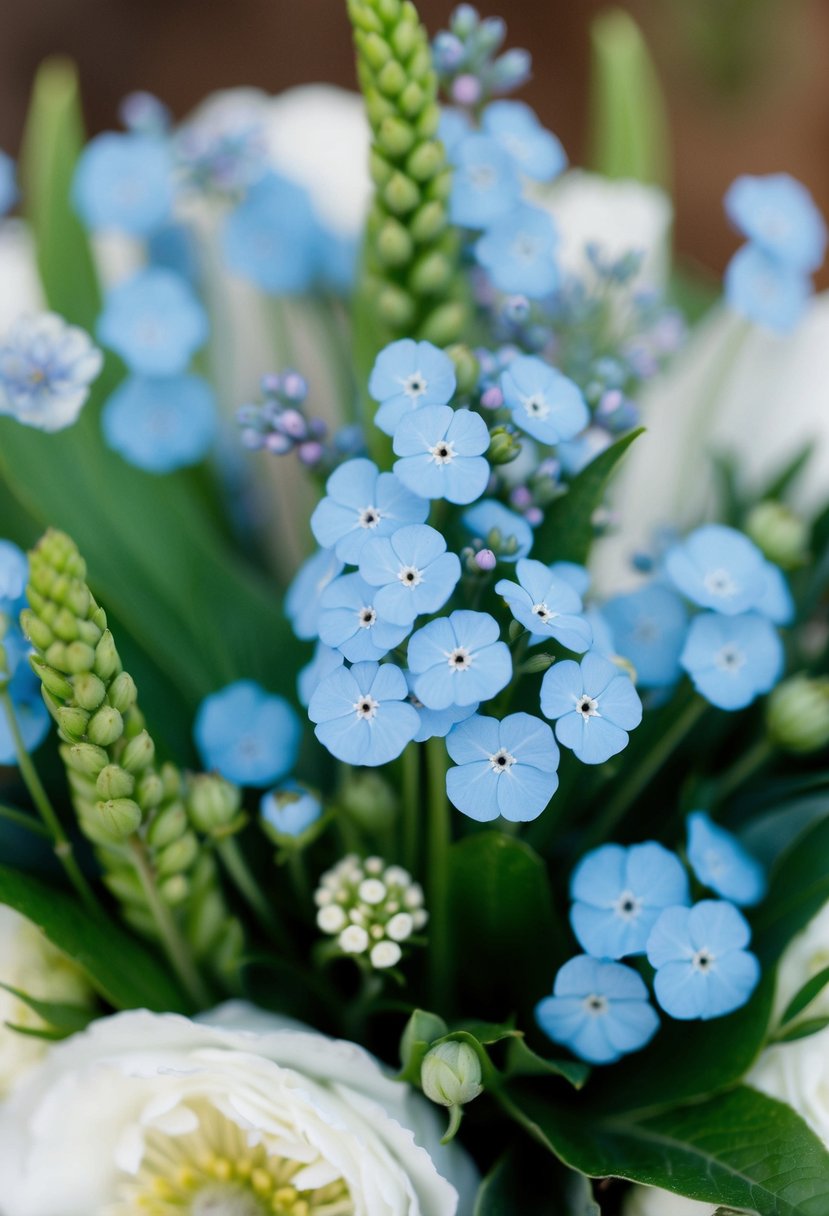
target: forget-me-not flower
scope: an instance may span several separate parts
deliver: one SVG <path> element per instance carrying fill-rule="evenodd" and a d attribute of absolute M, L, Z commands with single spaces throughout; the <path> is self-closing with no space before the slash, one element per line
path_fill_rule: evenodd
<path fill-rule="evenodd" d="M 102 430 L 107 444 L 129 463 L 148 472 L 164 474 L 198 463 L 206 457 L 216 437 L 218 426 L 217 409 L 212 387 L 201 377 L 189 373 L 164 377 L 131 376 L 126 379 L 107 400 L 101 419 Z"/>
<path fill-rule="evenodd" d="M 0 216 L 4 215 L 14 206 L 18 196 L 15 165 L 11 157 L 0 150 Z"/>
<path fill-rule="evenodd" d="M 468 409 L 453 410 L 450 406 L 427 406 L 405 416 L 395 430 L 393 450 L 400 458 L 394 463 L 394 472 L 411 491 L 430 499 L 443 498 L 452 503 L 466 505 L 478 499 L 486 489 L 490 474 L 489 464 L 482 454 L 489 448 L 490 439 L 488 427 L 480 415 Z"/>
<path fill-rule="evenodd" d="M 775 624 L 783 626 L 791 624 L 795 615 L 795 604 L 785 576 L 779 568 L 768 560 L 765 567 L 766 573 L 766 585 L 763 594 L 754 606 L 756 611 L 765 616 Z"/>
<path fill-rule="evenodd" d="M 8 629 L 0 641 L 5 659 L 5 672 L 0 674 L 3 682 L 7 682 L 7 690 L 11 700 L 15 720 L 26 752 L 31 753 L 42 743 L 49 731 L 52 720 L 41 695 L 41 683 L 29 665 L 28 658 L 30 647 L 20 631 L 13 627 Z M 0 704 L 0 765 L 13 766 L 17 764 L 17 747 L 8 717 Z"/>
<path fill-rule="evenodd" d="M 173 166 L 170 148 L 166 140 L 145 134 L 107 132 L 94 137 L 81 152 L 71 189 L 74 207 L 88 228 L 95 230 L 116 230 L 140 237 L 146 236 L 167 221 L 173 204 Z"/>
<path fill-rule="evenodd" d="M 595 957 L 617 959 L 631 955 L 644 953 L 651 930 L 663 908 L 689 903 L 689 886 L 686 872 L 676 855 L 656 842 L 649 841 L 626 848 L 617 844 L 604 845 L 586 854 L 579 862 L 571 877 L 570 894 L 573 901 L 570 918 L 575 935 L 585 952 Z"/>
<path fill-rule="evenodd" d="M 488 822 L 500 816 L 515 823 L 536 819 L 546 807 L 558 787 L 558 767 L 560 754 L 549 725 L 538 718 L 525 713 L 514 713 L 501 720 L 476 714 L 455 726 L 447 736 L 447 750 L 456 767 L 448 769 L 446 780 L 447 793 L 454 806 L 463 813 L 480 822 Z"/>
<path fill-rule="evenodd" d="M 415 524 L 398 529 L 393 535 L 370 540 L 363 548 L 360 559 L 360 575 L 375 589 L 374 602 L 378 612 L 386 621 L 409 628 L 418 615 L 438 611 L 450 597 L 461 576 L 460 562 L 456 554 L 447 552 L 445 540 L 441 533 L 427 525 Z"/>
<path fill-rule="evenodd" d="M 475 229 L 484 229 L 508 212 L 520 199 L 521 188 L 514 161 L 496 140 L 479 132 L 474 132 L 460 140 L 453 149 L 452 158 L 454 168 L 449 206 L 451 222 L 460 226 Z"/>
<path fill-rule="evenodd" d="M 173 272 L 162 268 L 149 268 L 114 287 L 108 294 L 97 325 L 97 336 L 102 343 L 119 354 L 132 372 L 147 376 L 171 376 L 185 370 L 193 354 L 206 342 L 209 327 L 206 312 L 189 283 Z"/>
<path fill-rule="evenodd" d="M 344 665 L 344 657 L 341 652 L 318 642 L 315 647 L 313 657 L 300 671 L 297 678 L 297 693 L 300 704 L 307 708 L 314 691 L 326 676 Z"/>
<path fill-rule="evenodd" d="M 23 605 L 28 577 L 28 561 L 25 553 L 15 543 L 0 538 L 0 612 L 11 617 L 16 617 Z"/>
<path fill-rule="evenodd" d="M 56 313 L 19 317 L 0 341 L 0 415 L 11 415 L 22 424 L 47 432 L 54 432 L 74 424 L 87 400 L 91 383 L 100 373 L 103 363 L 102 355 L 82 329 L 69 325 Z"/>
<path fill-rule="evenodd" d="M 313 281 L 318 262 L 317 246 L 319 226 L 307 194 L 299 185 L 270 173 L 251 187 L 243 201 L 227 217 L 221 235 L 222 247 L 227 264 L 231 270 L 271 295 L 291 295 L 307 291 Z"/>
<path fill-rule="evenodd" d="M 377 592 L 357 573 L 341 575 L 328 585 L 321 595 L 318 627 L 320 639 L 324 644 L 339 650 L 349 662 L 378 661 L 402 642 L 409 632 L 409 624 L 393 624 L 380 614 L 374 602 Z"/>
<path fill-rule="evenodd" d="M 205 767 L 217 771 L 228 780 L 240 785 L 263 786 L 273 783 L 292 770 L 297 757 L 301 736 L 300 723 L 294 710 L 282 696 L 269 693 L 253 680 L 238 680 L 204 699 L 199 707 L 194 726 L 195 741 Z"/>
<path fill-rule="evenodd" d="M 539 299 L 550 295 L 559 286 L 559 273 L 555 259 L 558 237 L 553 221 L 547 213 L 529 204 L 520 204 L 490 225 L 474 246 L 477 262 L 487 271 L 496 289 L 512 294 L 524 295 L 531 299 Z"/>
<path fill-rule="evenodd" d="M 500 382 L 505 402 L 512 412 L 513 421 L 518 427 L 545 444 L 553 445 L 576 436 L 589 424 L 590 414 L 578 385 L 541 359 L 535 356 L 521 355 L 512 360 L 502 373 Z"/>
<path fill-rule="evenodd" d="M 674 585 L 689 599 L 697 605 L 730 615 L 740 614 L 756 607 L 766 590 L 768 576 L 766 559 L 756 545 L 742 533 L 725 525 L 709 524 L 698 528 L 682 541 L 669 549 L 665 558 L 665 568 Z"/>
<path fill-rule="evenodd" d="M 750 941 L 751 932 L 747 921 L 734 905 L 725 901 L 704 900 L 691 907 L 674 907 L 663 910 L 651 931 L 647 946 L 648 960 L 656 970 L 654 988 L 658 1003 L 670 1016 L 681 1020 L 708 1019 L 723 1016 L 739 1008 L 748 1001 L 760 978 L 760 966 L 756 957 L 746 949 Z"/>
<path fill-rule="evenodd" d="M 784 663 L 783 647 L 775 628 L 767 619 L 753 612 L 730 617 L 708 611 L 693 619 L 680 658 L 681 665 L 691 678 L 695 687 L 711 704 L 726 710 L 743 709 L 759 695 L 769 692 L 782 674 Z"/>
<path fill-rule="evenodd" d="M 311 698 L 308 711 L 311 721 L 316 723 L 315 734 L 333 756 L 349 764 L 373 766 L 383 765 L 399 756 L 419 728 L 418 712 L 407 701 L 408 687 L 404 673 L 395 665 L 360 662 L 349 669 L 343 668 L 334 671 L 319 684 Z"/>
<path fill-rule="evenodd" d="M 490 699 L 508 684 L 512 674 L 512 662 L 509 648 L 500 639 L 498 623 L 489 614 L 466 610 L 457 610 L 424 626 L 411 636 L 408 649 L 409 668 L 414 677 L 414 689 L 418 699 L 431 709 L 443 709 L 453 705 L 465 706 Z"/>
<path fill-rule="evenodd" d="M 571 959 L 561 967 L 555 978 L 553 995 L 542 999 L 536 1006 L 536 1019 L 543 1032 L 554 1042 L 564 1044 L 576 1055 L 591 1063 L 612 1063 L 629 1053 L 644 1048 L 659 1028 L 659 1018 L 649 1001 L 648 991 L 642 978 L 630 968 L 620 963 L 595 959 L 582 955 Z"/>
<path fill-rule="evenodd" d="M 749 320 L 773 331 L 784 334 L 791 332 L 802 318 L 812 292 L 812 286 L 808 277 L 797 269 L 782 263 L 754 245 L 748 244 L 739 249 L 728 263 L 724 276 L 724 289 L 726 300 L 732 309 Z"/>
<path fill-rule="evenodd" d="M 747 851 L 733 834 L 717 824 L 703 811 L 694 811 L 687 817 L 687 857 L 695 875 L 700 882 L 721 897 L 741 906 L 753 906 L 763 898 L 767 886 L 765 872 L 760 862 Z"/>
<path fill-rule="evenodd" d="M 326 483 L 326 496 L 316 507 L 311 518 L 311 529 L 319 544 L 326 548 L 333 547 L 341 560 L 355 565 L 359 562 L 363 547 L 371 537 L 390 536 L 403 525 L 424 523 L 429 511 L 428 500 L 412 492 L 392 473 L 380 473 L 376 465 L 366 458 L 356 458 L 346 462 L 333 472 Z"/>
<path fill-rule="evenodd" d="M 492 499 L 484 499 L 463 513 L 461 522 L 469 532 L 497 554 L 500 561 L 514 562 L 527 555 L 532 547 L 533 537 L 532 529 L 524 517 L 510 510 L 501 503 Z"/>
<path fill-rule="evenodd" d="M 478 702 L 467 706 L 450 706 L 444 709 L 436 710 L 426 707 L 417 697 L 414 691 L 415 676 L 408 670 L 406 676 L 409 689 L 409 701 L 417 711 L 420 722 L 418 731 L 414 737 L 414 742 L 424 742 L 433 737 L 445 737 L 454 726 L 470 718 L 478 710 Z"/>
<path fill-rule="evenodd" d="M 307 831 L 319 818 L 322 812 L 322 808 L 318 795 L 297 781 L 291 780 L 264 794 L 260 802 L 260 816 L 264 823 L 278 836 L 297 837 Z"/>
<path fill-rule="evenodd" d="M 330 582 L 342 572 L 344 564 L 332 549 L 321 549 L 304 561 L 295 575 L 285 594 L 284 610 L 297 637 L 303 640 L 309 640 L 318 637 L 318 623 L 321 595 Z"/>
<path fill-rule="evenodd" d="M 600 764 L 627 747 L 630 731 L 640 724 L 642 714 L 641 702 L 628 675 L 623 673 L 611 661 L 591 651 L 579 663 L 569 660 L 558 662 L 544 674 L 541 687 L 541 708 L 545 716 L 556 721 L 556 736 L 561 744 L 571 749 L 584 764 Z"/>
<path fill-rule="evenodd" d="M 629 661 L 635 667 L 637 684 L 647 688 L 670 687 L 683 674 L 679 661 L 688 628 L 688 614 L 682 599 L 670 588 L 659 583 L 652 583 L 632 592 L 613 597 L 602 606 L 602 615 L 610 631 L 614 651 Z"/>
<path fill-rule="evenodd" d="M 802 183 L 784 172 L 761 176 L 744 175 L 737 178 L 728 189 L 724 201 L 726 211 L 734 226 L 757 246 L 782 264 L 807 273 L 815 272 L 823 262 L 827 241 L 826 224 L 809 191 Z"/>
<path fill-rule="evenodd" d="M 451 106 L 442 106 L 437 136 L 445 148 L 448 159 L 453 163 L 456 150 L 461 141 L 473 132 L 469 117 L 464 110 Z"/>
<path fill-rule="evenodd" d="M 482 115 L 482 128 L 485 133 L 497 141 L 514 161 L 521 172 L 534 180 L 550 182 L 566 168 L 567 158 L 560 142 L 553 133 L 542 127 L 537 116 L 531 107 L 522 102 L 513 100 L 497 100 L 487 105 Z"/>
<path fill-rule="evenodd" d="M 368 389 L 370 396 L 380 404 L 373 421 L 386 435 L 393 435 L 399 423 L 410 413 L 423 407 L 445 405 L 451 400 L 456 388 L 456 377 L 454 364 L 447 354 L 429 342 L 401 339 L 386 346 L 377 356 L 369 380 Z"/>
<path fill-rule="evenodd" d="M 504 597 L 514 617 L 534 635 L 553 638 L 568 649 L 581 653 L 590 648 L 592 637 L 590 625 L 582 615 L 581 598 L 570 583 L 552 573 L 544 563 L 530 559 L 519 559 L 516 568 L 518 583 L 503 579 L 495 585 L 495 592 Z"/>

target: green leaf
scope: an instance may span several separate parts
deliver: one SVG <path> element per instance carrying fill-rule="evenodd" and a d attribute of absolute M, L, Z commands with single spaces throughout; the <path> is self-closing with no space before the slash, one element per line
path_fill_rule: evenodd
<path fill-rule="evenodd" d="M 508 1045 L 504 1074 L 506 1078 L 557 1076 L 565 1078 L 574 1088 L 579 1089 L 584 1085 L 592 1071 L 589 1065 L 579 1061 L 569 1060 L 557 1060 L 541 1057 L 530 1048 L 522 1037 L 516 1037 Z"/>
<path fill-rule="evenodd" d="M 782 500 L 786 498 L 789 490 L 794 486 L 809 463 L 814 453 L 814 444 L 810 442 L 797 451 L 794 457 L 788 460 L 773 478 L 761 496 L 766 499 Z"/>
<path fill-rule="evenodd" d="M 775 1035 L 772 1041 L 776 1043 L 791 1042 L 819 1033 L 829 1026 L 829 1017 L 825 1016 L 801 1021 L 791 1026 L 786 1030 Z"/>
<path fill-rule="evenodd" d="M 534 533 L 533 554 L 544 562 L 569 561 L 583 564 L 587 559 L 594 536 L 592 520 L 595 511 L 601 504 L 610 477 L 618 462 L 638 436 L 643 433 L 644 428 L 639 428 L 620 438 L 588 464 L 571 482 L 568 492 L 557 499 L 547 508 L 543 522 Z"/>
<path fill-rule="evenodd" d="M 582 1175 L 563 1169 L 534 1145 L 525 1142 L 514 1147 L 499 1159 L 483 1180 L 477 1194 L 472 1216 L 552 1216 L 600 1216 L 600 1209 L 593 1198 L 590 1182 Z"/>
<path fill-rule="evenodd" d="M 419 1009 L 414 1011 L 408 1021 L 401 1037 L 400 1052 L 402 1070 L 399 1077 L 419 1089 L 421 1068 L 424 1058 L 433 1042 L 447 1035 L 448 1027 L 445 1021 L 437 1015 Z"/>
<path fill-rule="evenodd" d="M 791 1021 L 809 1005 L 829 983 L 829 965 L 808 980 L 794 996 L 786 1007 L 781 1019 L 781 1026 Z"/>
<path fill-rule="evenodd" d="M 799 836 L 795 843 L 781 858 L 772 875 L 768 894 L 753 916 L 754 949 L 765 963 L 776 961 L 790 941 L 829 900 L 829 818 L 824 818 Z"/>
<path fill-rule="evenodd" d="M 51 943 L 81 967 L 93 986 L 106 1001 L 117 1008 L 147 1008 L 158 1011 L 188 1012 L 187 1001 L 172 978 L 152 953 L 123 930 L 116 922 L 93 916 L 65 893 L 19 871 L 0 865 L 0 902 L 13 908 L 39 927 Z"/>
<path fill-rule="evenodd" d="M 89 1008 L 65 1003 L 45 1001 L 37 999 L 18 989 L 0 981 L 0 988 L 11 994 L 38 1015 L 50 1030 L 59 1037 L 65 1037 L 84 1029 L 97 1015 Z M 28 1028 L 12 1027 L 25 1032 Z"/>

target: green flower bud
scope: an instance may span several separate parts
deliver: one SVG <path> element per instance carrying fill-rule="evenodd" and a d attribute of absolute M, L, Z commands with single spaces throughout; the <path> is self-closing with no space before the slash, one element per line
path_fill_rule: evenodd
<path fill-rule="evenodd" d="M 774 744 L 787 751 L 803 754 L 819 751 L 829 745 L 829 677 L 813 678 L 800 674 L 792 677 L 777 686 L 769 696 L 766 709 L 766 720 L 769 737 Z"/>
<path fill-rule="evenodd" d="M 59 611 L 52 625 L 53 632 L 57 635 L 58 638 L 66 642 L 70 642 L 76 640 L 78 636 L 78 629 L 77 620 L 73 613 L 66 607 L 62 607 Z"/>
<path fill-rule="evenodd" d="M 378 87 L 385 96 L 396 97 L 407 86 L 406 72 L 402 65 L 394 60 L 389 60 L 378 73 L 376 78 Z"/>
<path fill-rule="evenodd" d="M 30 658 L 31 667 L 40 680 L 46 690 L 54 696 L 58 701 L 67 701 L 72 699 L 73 693 L 72 685 L 61 675 L 42 660 L 35 655 Z"/>
<path fill-rule="evenodd" d="M 521 674 L 538 674 L 547 671 L 553 664 L 556 661 L 552 655 L 545 653 L 539 653 L 532 656 L 521 665 L 520 670 Z"/>
<path fill-rule="evenodd" d="M 424 182 L 429 180 L 445 166 L 445 154 L 441 145 L 434 142 L 420 143 L 413 151 L 406 162 L 407 171 L 417 182 Z"/>
<path fill-rule="evenodd" d="M 377 33 L 372 33 L 360 40 L 360 49 L 366 60 L 376 71 L 382 69 L 389 60 L 392 54 L 390 46 Z"/>
<path fill-rule="evenodd" d="M 408 222 L 409 232 L 416 243 L 424 243 L 432 241 L 445 229 L 447 222 L 447 215 L 445 206 L 439 200 L 431 200 L 424 203 L 415 213 Z"/>
<path fill-rule="evenodd" d="M 165 807 L 156 814 L 149 826 L 147 833 L 148 843 L 155 849 L 163 849 L 184 834 L 188 827 L 188 814 L 182 802 L 173 802 Z"/>
<path fill-rule="evenodd" d="M 103 747 L 109 747 L 121 737 L 124 727 L 123 718 L 117 710 L 109 706 L 103 706 L 90 720 L 87 731 L 89 741 Z"/>
<path fill-rule="evenodd" d="M 470 348 L 462 344 L 454 344 L 446 352 L 452 360 L 455 368 L 458 392 L 463 395 L 471 393 L 477 385 L 480 373 L 480 363 Z"/>
<path fill-rule="evenodd" d="M 436 250 L 423 256 L 412 270 L 409 280 L 409 284 L 415 293 L 421 295 L 435 295 L 446 289 L 453 275 L 453 262 L 441 252 Z"/>
<path fill-rule="evenodd" d="M 398 809 L 398 799 L 392 787 L 378 772 L 367 770 L 358 770 L 349 774 L 342 786 L 338 800 L 341 807 L 362 829 L 369 831 L 381 831 L 395 821 Z"/>
<path fill-rule="evenodd" d="M 229 828 L 240 826 L 239 813 L 241 806 L 241 792 L 239 788 L 215 774 L 207 774 L 195 777 L 191 780 L 187 805 L 191 822 L 200 831 L 209 835 L 225 835 Z"/>
<path fill-rule="evenodd" d="M 78 640 L 69 644 L 65 650 L 65 662 L 67 671 L 76 674 L 91 672 L 95 662 L 95 650 L 84 642 Z"/>
<path fill-rule="evenodd" d="M 398 221 L 390 217 L 384 224 L 377 238 L 376 244 L 378 252 L 385 265 L 392 267 L 397 267 L 405 265 L 409 262 L 413 254 L 414 246 L 412 239 L 404 226 Z"/>
<path fill-rule="evenodd" d="M 107 698 L 110 704 L 122 714 L 124 714 L 135 705 L 137 698 L 137 692 L 134 680 L 130 674 L 124 671 L 117 675 L 110 686 Z"/>
<path fill-rule="evenodd" d="M 421 200 L 420 192 L 416 184 L 399 172 L 395 172 L 382 191 L 384 202 L 395 215 L 404 215 L 416 208 Z"/>
<path fill-rule="evenodd" d="M 22 629 L 27 639 L 38 649 L 44 651 L 54 642 L 54 635 L 48 625 L 33 613 L 31 608 L 23 609 L 20 620 Z"/>
<path fill-rule="evenodd" d="M 127 797 L 98 802 L 95 809 L 98 817 L 99 831 L 115 843 L 125 839 L 136 831 L 140 825 L 142 820 L 141 810 L 137 803 Z"/>
<path fill-rule="evenodd" d="M 416 118 L 422 111 L 426 101 L 423 89 L 416 81 L 410 81 L 406 86 L 398 98 L 398 103 L 401 113 L 408 117 Z"/>
<path fill-rule="evenodd" d="M 377 309 L 380 316 L 386 324 L 399 328 L 405 328 L 405 318 L 412 318 L 414 311 L 414 305 L 409 295 L 398 287 L 387 284 L 378 295 Z"/>
<path fill-rule="evenodd" d="M 521 441 L 509 426 L 497 426 L 490 431 L 490 446 L 486 456 L 491 465 L 500 465 L 509 463 L 517 458 L 521 450 Z"/>
<path fill-rule="evenodd" d="M 190 893 L 190 884 L 186 875 L 179 872 L 164 879 L 159 885 L 159 894 L 164 902 L 171 907 L 176 907 L 181 905 L 187 900 Z"/>
<path fill-rule="evenodd" d="M 81 742 L 87 733 L 90 715 L 82 709 L 72 706 L 60 706 L 55 713 L 55 718 L 61 735 L 68 742 L 72 743 Z"/>
<path fill-rule="evenodd" d="M 424 1093 L 432 1102 L 449 1107 L 464 1105 L 475 1099 L 483 1091 L 481 1062 L 477 1053 L 468 1043 L 451 1040 L 436 1045 L 428 1051 L 421 1068 L 421 1085 Z"/>
<path fill-rule="evenodd" d="M 97 710 L 103 703 L 107 694 L 106 686 L 100 678 L 90 671 L 76 676 L 74 683 L 74 700 L 84 709 L 91 711 Z"/>
<path fill-rule="evenodd" d="M 155 755 L 155 744 L 146 730 L 142 730 L 139 734 L 128 742 L 120 758 L 121 765 L 128 771 L 136 774 L 141 772 L 153 763 Z"/>
<path fill-rule="evenodd" d="M 785 569 L 790 569 L 802 564 L 808 548 L 808 528 L 806 522 L 784 504 L 776 501 L 763 501 L 753 508 L 746 522 L 746 531 L 768 559 Z"/>
<path fill-rule="evenodd" d="M 466 307 L 462 302 L 455 301 L 442 304 L 425 318 L 421 330 L 423 338 L 439 346 L 447 346 L 458 339 L 462 333 L 466 314 Z"/>
<path fill-rule="evenodd" d="M 154 809 L 162 802 L 164 795 L 163 783 L 159 775 L 151 769 L 142 774 L 137 783 L 134 796 L 144 812 Z"/>
<path fill-rule="evenodd" d="M 164 877 L 188 870 L 195 860 L 199 852 L 199 842 L 194 833 L 187 831 L 184 835 L 163 849 L 158 855 L 156 862 L 156 869 L 159 876 Z"/>
<path fill-rule="evenodd" d="M 107 752 L 101 747 L 88 743 L 80 742 L 61 750 L 64 759 L 68 766 L 80 773 L 96 778 L 108 762 Z"/>
<path fill-rule="evenodd" d="M 106 630 L 102 635 L 95 649 L 95 660 L 94 669 L 97 675 L 104 680 L 112 679 L 121 667 L 120 661 L 111 631 Z"/>
<path fill-rule="evenodd" d="M 389 115 L 380 123 L 377 140 L 380 149 L 390 156 L 397 158 L 404 156 L 410 151 L 415 143 L 416 135 L 411 125 L 396 115 Z"/>
<path fill-rule="evenodd" d="M 102 800 L 110 800 L 131 797 L 134 791 L 135 781 L 131 775 L 117 765 L 109 764 L 102 769 L 97 778 L 96 787 L 98 795 Z"/>

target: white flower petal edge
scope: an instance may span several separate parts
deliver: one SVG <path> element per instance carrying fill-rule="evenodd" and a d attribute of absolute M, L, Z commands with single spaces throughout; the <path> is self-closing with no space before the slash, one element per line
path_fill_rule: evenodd
<path fill-rule="evenodd" d="M 476 1178 L 472 1165 L 460 1150 L 439 1147 L 440 1121 L 422 1098 L 385 1074 L 376 1060 L 354 1044 L 334 1040 L 238 1002 L 220 1008 L 210 1021 L 195 1022 L 177 1015 L 132 1011 L 98 1021 L 87 1031 L 53 1048 L 41 1065 L 31 1070 L 0 1110 L 0 1175 L 3 1179 L 3 1216 L 57 1216 L 56 1197 L 60 1196 L 59 1216 L 89 1216 L 90 1211 L 125 1216 L 148 1186 L 177 1185 L 178 1173 L 164 1161 L 203 1162 L 210 1153 L 238 1159 L 226 1146 L 239 1145 L 238 1158 L 265 1145 L 273 1159 L 302 1164 L 308 1190 L 334 1179 L 345 1184 L 352 1204 L 341 1209 L 348 1216 L 468 1216 L 471 1212 Z M 253 1191 L 228 1195 L 227 1213 L 259 1212 Z M 224 1183 L 204 1176 L 203 1202 L 214 1202 Z"/>
<path fill-rule="evenodd" d="M 627 1198 L 623 1211 L 623 1216 L 713 1216 L 716 1210 L 715 1206 L 686 1198 L 660 1188 L 647 1186 L 635 1186 Z"/>

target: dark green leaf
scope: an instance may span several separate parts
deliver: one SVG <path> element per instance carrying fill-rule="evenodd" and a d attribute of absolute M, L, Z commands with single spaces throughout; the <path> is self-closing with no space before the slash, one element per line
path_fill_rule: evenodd
<path fill-rule="evenodd" d="M 772 875 L 768 896 L 753 916 L 754 948 L 764 962 L 775 962 L 789 942 L 829 900 L 829 818 L 820 821 L 801 835 L 790 849 L 784 854 Z"/>
<path fill-rule="evenodd" d="M 7 1021 L 3 1023 L 6 1028 L 18 1034 L 30 1037 L 41 1039 L 50 1042 L 58 1042 L 70 1036 L 70 1032 L 23 1026 Z"/>
<path fill-rule="evenodd" d="M 409 1019 L 401 1037 L 400 1054 L 402 1069 L 400 1077 L 419 1088 L 421 1066 L 427 1052 L 434 1041 L 443 1038 L 448 1032 L 448 1027 L 445 1021 L 439 1016 L 423 1010 L 415 1010 Z"/>
<path fill-rule="evenodd" d="M 526 1141 L 510 1150 L 499 1160 L 481 1182 L 472 1216 L 543 1216 L 600 1216 L 600 1209 L 593 1198 L 590 1183 L 584 1176 L 562 1168 L 533 1144 Z"/>
<path fill-rule="evenodd" d="M 791 1021 L 809 1005 L 829 983 L 829 965 L 821 970 L 807 981 L 791 1000 L 787 1006 L 781 1018 L 781 1026 Z"/>
<path fill-rule="evenodd" d="M 508 1039 L 514 1039 L 521 1036 L 515 1027 L 514 1019 L 508 1019 L 505 1023 L 494 1023 L 475 1021 L 464 1021 L 454 1026 L 453 1029 L 463 1030 L 471 1034 L 481 1043 L 489 1045 Z"/>
<path fill-rule="evenodd" d="M 10 993 L 39 1016 L 49 1029 L 60 1037 L 64 1037 L 84 1029 L 96 1015 L 90 1008 L 63 1003 L 39 1000 L 20 990 L 0 981 L 0 988 Z"/>
<path fill-rule="evenodd" d="M 829 1025 L 829 1017 L 824 1016 L 805 1020 L 792 1025 L 786 1030 L 774 1036 L 773 1041 L 778 1043 L 795 1041 L 821 1032 Z"/>
<path fill-rule="evenodd" d="M 794 458 L 787 461 L 767 486 L 761 497 L 768 499 L 783 499 L 805 469 L 814 453 L 814 444 L 810 442 L 797 452 Z"/>
<path fill-rule="evenodd" d="M 514 1038 L 508 1045 L 504 1074 L 508 1079 L 523 1076 L 561 1076 L 577 1089 L 582 1087 L 590 1075 L 591 1069 L 587 1064 L 572 1060 L 555 1060 L 542 1057 L 528 1047 L 523 1037 Z"/>

